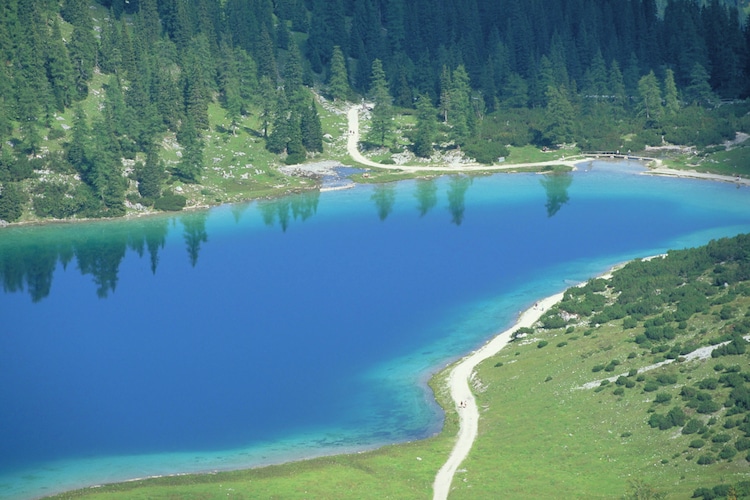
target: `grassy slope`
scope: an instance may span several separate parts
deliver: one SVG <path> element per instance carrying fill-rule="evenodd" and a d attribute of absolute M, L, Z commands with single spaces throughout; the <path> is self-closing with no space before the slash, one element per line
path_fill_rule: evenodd
<path fill-rule="evenodd" d="M 726 409 L 704 416 L 687 407 L 688 418 L 698 417 L 708 424 L 702 437 L 708 443 L 699 451 L 688 446 L 698 434 L 682 435 L 679 427 L 661 431 L 648 426 L 650 412 L 665 413 L 674 406 L 684 406 L 679 390 L 710 377 L 718 378 L 717 364 L 747 366 L 748 354 L 698 361 L 678 362 L 631 377 L 632 389 L 613 383 L 593 389 L 577 389 L 585 383 L 619 375 L 664 360 L 664 355 L 638 345 L 632 339 L 644 330 L 643 325 L 624 330 L 622 319 L 591 327 L 584 325 L 551 330 L 539 328 L 532 335 L 511 345 L 478 367 L 475 389 L 481 414 L 478 440 L 454 480 L 452 498 L 617 498 L 627 491 L 632 480 L 641 480 L 676 498 L 688 498 L 697 487 L 736 482 L 750 478 L 750 467 L 742 450 L 730 461 L 721 460 L 711 465 L 698 465 L 697 458 L 706 453 L 717 455 L 724 445 L 711 442 L 712 437 L 726 432 L 734 442 L 744 434 L 737 428 L 725 429 Z M 456 430 L 456 415 L 446 397 L 445 370 L 432 379 L 438 401 L 448 410 L 444 432 L 427 440 L 385 447 L 376 451 L 313 460 L 253 470 L 198 476 L 182 476 L 115 485 L 65 494 L 58 498 L 214 498 L 220 496 L 243 498 L 429 498 L 434 475 L 449 453 Z M 727 329 L 729 323 L 750 317 L 750 298 L 746 288 L 734 286 L 722 289 L 715 287 L 711 308 L 692 317 L 672 343 L 704 345 Z M 676 382 L 663 385 L 656 391 L 645 391 L 647 383 L 664 373 L 676 376 Z M 720 403 L 726 399 L 730 389 L 720 386 L 709 393 Z M 724 297 L 734 309 L 730 319 L 721 319 Z M 672 396 L 667 404 L 655 404 L 656 393 Z M 622 363 L 612 370 L 600 369 L 615 358 Z M 544 348 L 537 347 L 542 340 L 549 342 Z M 703 275 L 710 281 L 713 269 Z M 601 293 L 612 298 L 610 290 Z"/>

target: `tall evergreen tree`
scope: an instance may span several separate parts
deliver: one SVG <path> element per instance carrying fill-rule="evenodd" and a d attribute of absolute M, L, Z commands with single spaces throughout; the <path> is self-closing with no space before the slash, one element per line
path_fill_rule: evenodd
<path fill-rule="evenodd" d="M 377 59 L 373 62 L 370 87 L 370 93 L 374 102 L 374 107 L 372 111 L 371 129 L 367 139 L 384 147 L 388 134 L 394 129 L 393 116 L 392 101 L 386 76 L 381 61 Z"/>
<path fill-rule="evenodd" d="M 310 105 L 303 107 L 300 117 L 300 127 L 302 135 L 302 144 L 307 151 L 316 152 L 323 152 L 323 134 L 321 122 L 317 110 L 315 100 L 311 99 Z"/>
<path fill-rule="evenodd" d="M 638 85 L 638 92 L 640 97 L 639 112 L 649 120 L 657 123 L 661 118 L 663 114 L 662 97 L 658 81 L 653 71 L 650 71 L 649 74 L 640 79 Z"/>
<path fill-rule="evenodd" d="M 221 49 L 221 62 L 219 70 L 219 74 L 221 97 L 221 101 L 222 105 L 226 111 L 226 115 L 230 122 L 230 128 L 235 136 L 243 109 L 238 62 L 234 52 L 227 44 L 223 43 Z"/>
<path fill-rule="evenodd" d="M 163 161 L 159 157 L 156 147 L 151 147 L 148 151 L 145 163 L 138 163 L 136 169 L 136 174 L 139 194 L 143 197 L 152 200 L 158 198 L 161 194 L 161 184 L 165 177 L 165 169 Z"/>
<path fill-rule="evenodd" d="M 349 93 L 348 73 L 344 56 L 339 46 L 333 47 L 333 53 L 331 61 L 328 85 L 328 89 L 331 96 L 334 100 L 345 100 Z"/>
<path fill-rule="evenodd" d="M 568 143 L 573 141 L 575 137 L 575 112 L 568 96 L 567 89 L 563 86 L 558 87 L 550 86 L 548 88 L 546 98 L 547 104 L 545 112 L 545 119 L 546 123 L 544 136 L 550 143 L 555 144 Z"/>
<path fill-rule="evenodd" d="M 88 94 L 88 82 L 92 79 L 98 49 L 96 39 L 94 36 L 93 25 L 88 9 L 86 8 L 76 15 L 73 25 L 73 30 L 70 41 L 68 45 L 68 49 L 74 70 L 74 78 L 76 83 L 77 95 L 79 99 L 85 98 Z"/>
<path fill-rule="evenodd" d="M 451 82 L 450 99 L 453 110 L 453 115 L 451 135 L 453 139 L 457 144 L 462 145 L 467 141 L 471 134 L 475 131 L 476 119 L 472 103 L 471 88 L 468 74 L 463 65 L 459 65 L 452 73 L 451 78 Z"/>
<path fill-rule="evenodd" d="M 670 69 L 665 70 L 664 87 L 664 92 L 665 110 L 668 115 L 674 116 L 679 112 L 680 108 L 678 93 L 674 77 L 674 72 Z"/>
<path fill-rule="evenodd" d="M 709 74 L 701 64 L 696 62 L 693 67 L 690 76 L 690 82 L 688 86 L 685 90 L 686 99 L 692 104 L 703 106 L 713 106 L 716 100 L 716 96 L 713 92 L 709 82 Z"/>
<path fill-rule="evenodd" d="M 75 93 L 75 82 L 73 78 L 73 69 L 66 49 L 62 41 L 62 37 L 58 20 L 55 18 L 53 22 L 52 31 L 51 35 L 48 39 L 46 67 L 48 79 L 50 83 L 56 111 L 62 112 L 72 104 Z"/>
<path fill-rule="evenodd" d="M 203 155 L 204 145 L 197 128 L 194 123 L 191 115 L 188 115 L 180 130 L 178 135 L 178 139 L 183 148 L 181 158 L 174 170 L 174 175 L 181 180 L 188 183 L 199 183 L 204 167 L 204 160 Z"/>
<path fill-rule="evenodd" d="M 261 108 L 259 117 L 261 121 L 262 134 L 264 138 L 268 139 L 269 133 L 268 135 L 269 128 L 273 119 L 273 113 L 276 105 L 277 97 L 273 83 L 268 76 L 261 76 L 259 83 L 259 88 L 260 104 Z"/>
<path fill-rule="evenodd" d="M 279 90 L 274 101 L 276 105 L 273 114 L 270 133 L 268 135 L 266 142 L 266 147 L 269 151 L 279 154 L 285 152 L 293 134 L 294 123 L 290 120 L 292 115 L 287 97 L 283 90 Z"/>
<path fill-rule="evenodd" d="M 423 95 L 418 98 L 417 105 L 417 120 L 412 140 L 414 153 L 418 156 L 427 158 L 431 156 L 433 151 L 433 145 L 437 136 L 437 124 L 436 111 L 428 95 Z"/>

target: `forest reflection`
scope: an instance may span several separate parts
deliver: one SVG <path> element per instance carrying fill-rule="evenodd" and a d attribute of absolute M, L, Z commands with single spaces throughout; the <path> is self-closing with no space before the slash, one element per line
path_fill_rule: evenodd
<path fill-rule="evenodd" d="M 5 293 L 27 292 L 35 303 L 51 295 L 55 270 L 60 266 L 65 269 L 74 264 L 81 274 L 91 276 L 98 297 L 105 298 L 116 291 L 121 265 L 129 251 L 149 260 L 151 273 L 156 274 L 169 232 L 181 226 L 183 240 L 190 265 L 196 268 L 202 248 L 209 242 L 208 220 L 210 211 L 197 211 L 176 216 L 161 216 L 140 220 L 99 222 L 88 224 L 39 227 L 17 227 L 4 229 L 0 241 L 0 281 Z M 320 196 L 318 190 L 255 204 L 264 224 L 278 227 L 285 233 L 294 221 L 304 222 L 317 213 Z M 540 181 L 546 192 L 546 209 L 549 217 L 555 215 L 569 199 L 568 190 L 573 178 L 570 173 L 547 175 Z M 465 197 L 473 179 L 468 176 L 453 176 L 448 180 L 445 191 L 451 224 L 461 225 L 465 216 Z M 420 217 L 425 215 L 438 205 L 440 183 L 434 179 L 416 181 L 413 194 Z M 385 221 L 393 211 L 396 199 L 396 183 L 374 186 L 371 196 L 380 220 Z M 242 204 L 230 207 L 234 221 L 238 224 L 251 204 Z"/>
<path fill-rule="evenodd" d="M 120 264 L 129 249 L 141 257 L 148 254 L 152 273 L 156 273 L 159 261 L 159 251 L 164 247 L 171 219 L 161 217 L 143 221 L 100 223 L 90 225 L 38 228 L 12 228 L 4 230 L 0 245 L 0 278 L 5 292 L 28 292 L 33 302 L 38 302 L 50 295 L 54 273 L 59 263 L 66 270 L 73 260 L 82 275 L 91 275 L 99 298 L 105 298 L 116 289 Z"/>
<path fill-rule="evenodd" d="M 303 222 L 313 216 L 317 211 L 320 195 L 320 191 L 316 190 L 297 194 L 274 200 L 265 201 L 257 204 L 265 225 L 272 226 L 278 223 L 283 232 L 287 230 L 291 220 L 299 220 Z"/>
<path fill-rule="evenodd" d="M 210 240 L 206 224 L 211 212 L 201 210 L 174 217 L 159 216 L 141 220 L 99 222 L 88 224 L 8 228 L 4 229 L 0 241 L 0 281 L 5 293 L 28 292 L 33 302 L 38 302 L 50 295 L 55 271 L 60 264 L 66 270 L 73 263 L 82 275 L 90 275 L 96 287 L 97 297 L 106 298 L 116 290 L 121 264 L 130 250 L 142 258 L 148 255 L 151 273 L 156 274 L 160 259 L 160 252 L 165 247 L 168 233 L 180 223 L 185 247 L 190 265 L 196 267 L 202 247 Z M 282 230 L 286 231 L 291 220 L 305 221 L 316 214 L 320 193 L 315 191 L 257 204 L 260 214 L 267 226 L 278 222 Z M 250 204 L 242 204 L 230 207 L 234 219 L 237 224 Z"/>
<path fill-rule="evenodd" d="M 548 217 L 552 217 L 561 209 L 563 205 L 569 201 L 568 189 L 572 183 L 573 179 L 572 173 L 555 173 L 545 175 L 540 182 L 544 188 L 546 192 L 547 201 L 545 205 Z"/>

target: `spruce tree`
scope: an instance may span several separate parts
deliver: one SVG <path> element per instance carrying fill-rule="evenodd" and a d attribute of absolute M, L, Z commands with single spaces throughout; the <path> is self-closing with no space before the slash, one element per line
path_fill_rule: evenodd
<path fill-rule="evenodd" d="M 418 156 L 427 158 L 431 156 L 433 151 L 433 144 L 437 136 L 437 124 L 436 111 L 428 95 L 422 95 L 418 98 L 417 105 L 417 119 L 412 141 L 413 141 L 413 151 Z"/>
<path fill-rule="evenodd" d="M 191 183 L 199 183 L 204 166 L 203 152 L 204 146 L 203 142 L 193 121 L 192 116 L 188 115 L 182 126 L 178 135 L 178 139 L 183 148 L 181 158 L 174 170 L 174 175 L 184 182 Z"/>
<path fill-rule="evenodd" d="M 328 85 L 329 93 L 334 100 L 345 100 L 349 93 L 348 73 L 344 56 L 339 46 L 333 47 L 333 53 L 331 61 Z"/>
<path fill-rule="evenodd" d="M 384 146 L 388 134 L 392 131 L 394 126 L 393 121 L 392 99 L 388 87 L 387 79 L 380 60 L 376 59 L 373 63 L 371 76 L 370 93 L 374 102 L 374 107 L 372 112 L 371 129 L 368 136 L 368 140 L 377 144 Z"/>
<path fill-rule="evenodd" d="M 19 184 L 14 182 L 0 182 L 0 220 L 8 222 L 15 222 L 22 216 L 24 204 L 28 201 L 28 196 Z"/>
<path fill-rule="evenodd" d="M 674 77 L 674 72 L 670 69 L 665 70 L 664 87 L 665 112 L 669 115 L 675 116 L 679 112 L 680 108 L 677 89 Z"/>
<path fill-rule="evenodd" d="M 226 111 L 226 115 L 230 122 L 230 128 L 234 136 L 238 127 L 243 108 L 238 63 L 234 52 L 227 44 L 222 44 L 222 54 L 219 74 L 221 97 L 221 103 Z"/>
<path fill-rule="evenodd" d="M 316 152 L 323 152 L 323 133 L 321 124 L 314 98 L 312 98 L 309 106 L 304 107 L 301 114 L 300 123 L 300 127 L 302 135 L 302 144 L 307 151 Z"/>
<path fill-rule="evenodd" d="M 73 30 L 70 41 L 68 45 L 68 50 L 74 70 L 74 78 L 76 83 L 77 97 L 83 100 L 88 94 L 88 83 L 92 77 L 98 49 L 96 39 L 94 36 L 93 25 L 88 9 L 86 8 L 81 12 L 76 15 Z"/>
<path fill-rule="evenodd" d="M 648 75 L 644 76 L 639 80 L 638 87 L 638 91 L 640 98 L 639 109 L 639 113 L 644 116 L 649 120 L 657 123 L 661 118 L 663 114 L 662 97 L 658 81 L 653 71 L 650 71 Z"/>
<path fill-rule="evenodd" d="M 567 89 L 563 86 L 558 87 L 550 86 L 547 91 L 546 98 L 547 104 L 545 112 L 545 118 L 546 124 L 544 136 L 550 143 L 555 144 L 565 143 L 573 141 L 575 136 L 575 115 L 573 107 L 568 96 Z"/>
<path fill-rule="evenodd" d="M 165 169 L 162 160 L 159 158 L 157 148 L 151 147 L 148 151 L 145 163 L 138 163 L 136 170 L 139 194 L 144 198 L 154 200 L 161 195 L 161 184 L 165 177 Z"/>
<path fill-rule="evenodd" d="M 267 139 L 269 136 L 268 132 L 273 118 L 273 114 L 276 104 L 277 97 L 276 90 L 272 81 L 268 76 L 265 75 L 260 78 L 259 87 L 260 107 L 261 105 L 260 116 L 262 133 L 263 137 Z"/>
<path fill-rule="evenodd" d="M 287 146 L 293 133 L 293 124 L 290 119 L 291 113 L 285 91 L 281 90 L 276 93 L 277 95 L 274 101 L 276 105 L 272 117 L 271 129 L 266 141 L 266 148 L 273 153 L 280 154 L 286 151 Z"/>
<path fill-rule="evenodd" d="M 472 105 L 471 89 L 470 85 L 469 76 L 463 65 L 459 65 L 452 73 L 451 78 L 450 100 L 453 111 L 453 116 L 451 134 L 455 143 L 462 146 L 474 132 L 476 123 L 475 114 Z"/>
<path fill-rule="evenodd" d="M 703 106 L 713 106 L 716 100 L 716 96 L 713 92 L 709 82 L 709 75 L 705 68 L 699 63 L 695 63 L 690 74 L 690 82 L 688 86 L 685 90 L 685 94 L 687 101 L 694 105 Z"/>
<path fill-rule="evenodd" d="M 58 112 L 62 112 L 72 104 L 75 93 L 75 84 L 73 76 L 73 68 L 70 62 L 69 56 L 63 43 L 58 20 L 54 18 L 51 36 L 48 41 L 46 67 L 47 71 L 47 76 L 51 85 L 52 95 L 55 107 Z"/>

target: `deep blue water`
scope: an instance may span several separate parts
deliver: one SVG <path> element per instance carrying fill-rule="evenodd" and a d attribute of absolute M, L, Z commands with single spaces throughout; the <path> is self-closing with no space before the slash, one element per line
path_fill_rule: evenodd
<path fill-rule="evenodd" d="M 9 228 L 0 231 L 0 430 L 0 497 L 27 498 L 75 487 L 148 475 L 242 467 L 426 437 L 439 431 L 443 419 L 424 383 L 428 375 L 510 325 L 518 313 L 536 300 L 602 272 L 617 262 L 708 242 L 714 238 L 750 232 L 750 189 L 728 184 L 635 175 L 643 169 L 635 163 L 594 163 L 568 175 L 504 174 L 480 178 L 452 177 L 297 196 L 282 200 L 216 208 L 209 211 L 139 220 Z"/>

